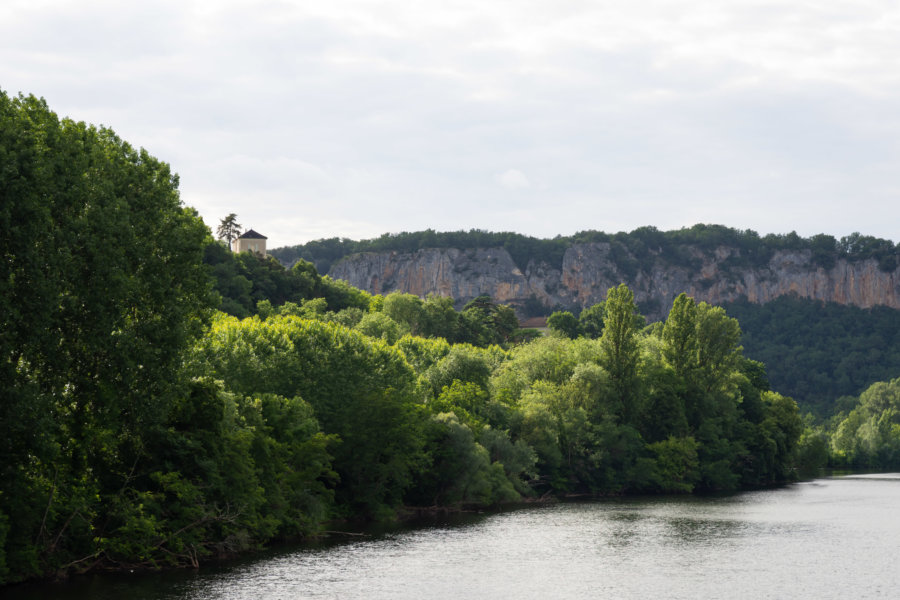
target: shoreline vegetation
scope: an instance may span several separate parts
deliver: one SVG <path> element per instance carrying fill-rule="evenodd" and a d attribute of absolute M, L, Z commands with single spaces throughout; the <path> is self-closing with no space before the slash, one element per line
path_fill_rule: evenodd
<path fill-rule="evenodd" d="M 781 484 L 828 463 L 885 467 L 900 459 L 900 380 L 872 386 L 847 413 L 834 417 L 833 429 L 803 421 L 795 401 L 770 389 L 764 365 L 743 356 L 739 323 L 720 308 L 679 295 L 664 322 L 646 324 L 625 284 L 610 288 L 605 301 L 582 312 L 576 337 L 557 329 L 547 336 L 519 328 L 514 310 L 479 296 L 457 312 L 451 298 L 368 294 L 322 275 L 303 260 L 288 270 L 272 259 L 232 254 L 213 238 L 194 210 L 182 206 L 170 167 L 104 129 L 58 118 L 41 99 L 0 94 L 0 189 L 5 200 L 0 209 L 0 382 L 0 585 L 95 571 L 194 567 L 212 558 L 250 553 L 278 540 L 311 538 L 342 519 L 375 522 L 394 519 L 407 507 L 486 508 L 569 495 L 682 494 L 737 490 Z"/>

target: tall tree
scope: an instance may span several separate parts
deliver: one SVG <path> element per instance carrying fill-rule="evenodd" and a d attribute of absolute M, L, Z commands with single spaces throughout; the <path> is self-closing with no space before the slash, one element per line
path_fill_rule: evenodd
<path fill-rule="evenodd" d="M 688 378 L 692 369 L 696 368 L 698 356 L 697 321 L 697 309 L 694 299 L 682 292 L 675 300 L 664 325 L 662 336 L 664 343 L 662 351 L 665 360 L 674 370 L 677 376 L 681 378 Z"/>
<path fill-rule="evenodd" d="M 601 364 L 609 374 L 612 387 L 618 406 L 618 412 L 626 423 L 633 422 L 638 410 L 637 403 L 639 398 L 637 370 L 639 354 L 639 346 L 636 336 L 641 317 L 637 313 L 633 293 L 624 283 L 609 289 L 605 305 L 605 313 L 603 333 L 600 339 L 601 347 Z"/>
<path fill-rule="evenodd" d="M 702 302 L 697 305 L 697 366 L 699 380 L 705 391 L 710 392 L 722 383 L 737 366 L 742 354 L 742 348 L 739 344 L 741 333 L 738 321 L 728 316 L 723 308 L 714 306 Z"/>
<path fill-rule="evenodd" d="M 242 226 L 237 221 L 237 217 L 235 213 L 230 213 L 220 221 L 220 224 L 217 229 L 217 235 L 220 240 L 225 240 L 230 248 L 233 240 L 240 236 Z"/>

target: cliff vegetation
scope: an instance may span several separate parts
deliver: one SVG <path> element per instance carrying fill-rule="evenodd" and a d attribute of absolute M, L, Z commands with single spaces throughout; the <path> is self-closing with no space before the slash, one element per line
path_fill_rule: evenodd
<path fill-rule="evenodd" d="M 671 231 L 661 231 L 652 226 L 642 227 L 630 232 L 608 233 L 590 230 L 550 239 L 542 239 L 511 232 L 490 232 L 482 230 L 439 232 L 430 229 L 418 232 L 387 233 L 377 238 L 362 240 L 335 238 L 316 240 L 300 245 L 273 249 L 269 252 L 288 267 L 300 258 L 314 263 L 321 273 L 329 273 L 332 265 L 348 255 L 369 252 L 413 253 L 425 249 L 450 249 L 503 248 L 509 253 L 515 266 L 524 272 L 531 263 L 544 263 L 551 268 L 562 269 L 565 250 L 576 244 L 601 243 L 610 245 L 610 252 L 625 274 L 633 277 L 660 257 L 671 266 L 694 268 L 700 267 L 699 255 L 714 256 L 721 247 L 734 249 L 722 263 L 724 270 L 765 266 L 777 251 L 808 251 L 815 266 L 829 269 L 839 259 L 854 261 L 875 260 L 882 271 L 889 272 L 897 269 L 900 250 L 892 241 L 854 233 L 839 239 L 823 233 L 806 239 L 794 233 L 760 235 L 752 230 L 740 230 L 718 225 L 697 224 L 692 227 Z"/>

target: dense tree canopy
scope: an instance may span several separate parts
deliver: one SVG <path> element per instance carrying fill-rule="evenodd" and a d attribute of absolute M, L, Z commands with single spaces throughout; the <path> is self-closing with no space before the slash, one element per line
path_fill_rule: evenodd
<path fill-rule="evenodd" d="M 803 410 L 813 412 L 820 420 L 849 407 L 847 403 L 873 383 L 900 377 L 900 311 L 887 307 L 866 309 L 787 296 L 776 299 L 764 305 L 757 305 L 744 301 L 725 305 L 725 309 L 741 323 L 743 345 L 747 355 L 766 364 L 772 387 L 796 399 Z"/>
<path fill-rule="evenodd" d="M 166 164 L 120 140 L 111 130 L 60 119 L 35 97 L 11 98 L 0 92 L 0 323 L 0 378 L 3 397 L 0 408 L 0 521 L 7 521 L 5 566 L 19 576 L 37 573 L 46 564 L 79 559 L 96 551 L 92 537 L 112 535 L 113 521 L 101 532 L 96 518 L 101 505 L 126 486 L 146 455 L 147 432 L 164 425 L 169 406 L 183 390 L 177 376 L 182 352 L 202 330 L 210 285 L 201 263 L 203 243 L 210 234 L 194 212 L 181 206 L 175 177 Z"/>
<path fill-rule="evenodd" d="M 894 379 L 888 382 L 877 382 L 865 390 L 858 399 L 858 405 L 847 414 L 839 416 L 834 422 L 834 428 L 831 441 L 836 465 L 883 470 L 895 470 L 900 468 L 900 379 Z"/>
<path fill-rule="evenodd" d="M 333 445 L 334 467 L 340 477 L 339 500 L 356 514 L 377 515 L 383 507 L 392 508 L 399 504 L 413 467 L 420 458 L 416 424 L 415 376 L 401 353 L 387 344 L 334 324 L 288 316 L 240 322 L 233 318 L 219 318 L 198 349 L 198 368 L 224 381 L 227 388 L 245 396 L 260 394 L 277 394 L 284 397 L 301 397 L 310 404 L 325 433 L 336 435 L 339 443 Z"/>
<path fill-rule="evenodd" d="M 311 263 L 299 260 L 288 270 L 272 256 L 263 257 L 251 252 L 235 254 L 222 244 L 209 240 L 205 247 L 203 260 L 213 277 L 214 288 L 220 297 L 218 309 L 237 317 L 244 317 L 259 313 L 258 304 L 265 301 L 274 306 L 280 306 L 288 302 L 301 305 L 304 301 L 321 298 L 325 300 L 327 309 L 335 312 L 348 308 L 368 309 L 371 297 L 368 293 L 352 287 L 340 280 L 333 280 L 327 276 L 321 276 Z"/>

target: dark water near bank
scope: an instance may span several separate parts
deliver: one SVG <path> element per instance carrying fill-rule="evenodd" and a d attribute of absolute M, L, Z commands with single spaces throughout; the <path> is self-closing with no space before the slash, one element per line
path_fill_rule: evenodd
<path fill-rule="evenodd" d="M 198 600 L 202 599 L 245 600 L 325 598 L 335 599 L 596 598 L 900 598 L 900 474 L 821 479 L 780 489 L 709 498 L 678 497 L 623 499 L 541 506 L 488 515 L 472 516 L 417 529 L 399 529 L 363 538 L 311 547 L 283 548 L 244 562 L 187 572 L 88 577 L 65 584 L 18 587 L 0 591 L 0 596 L 14 598 Z"/>

